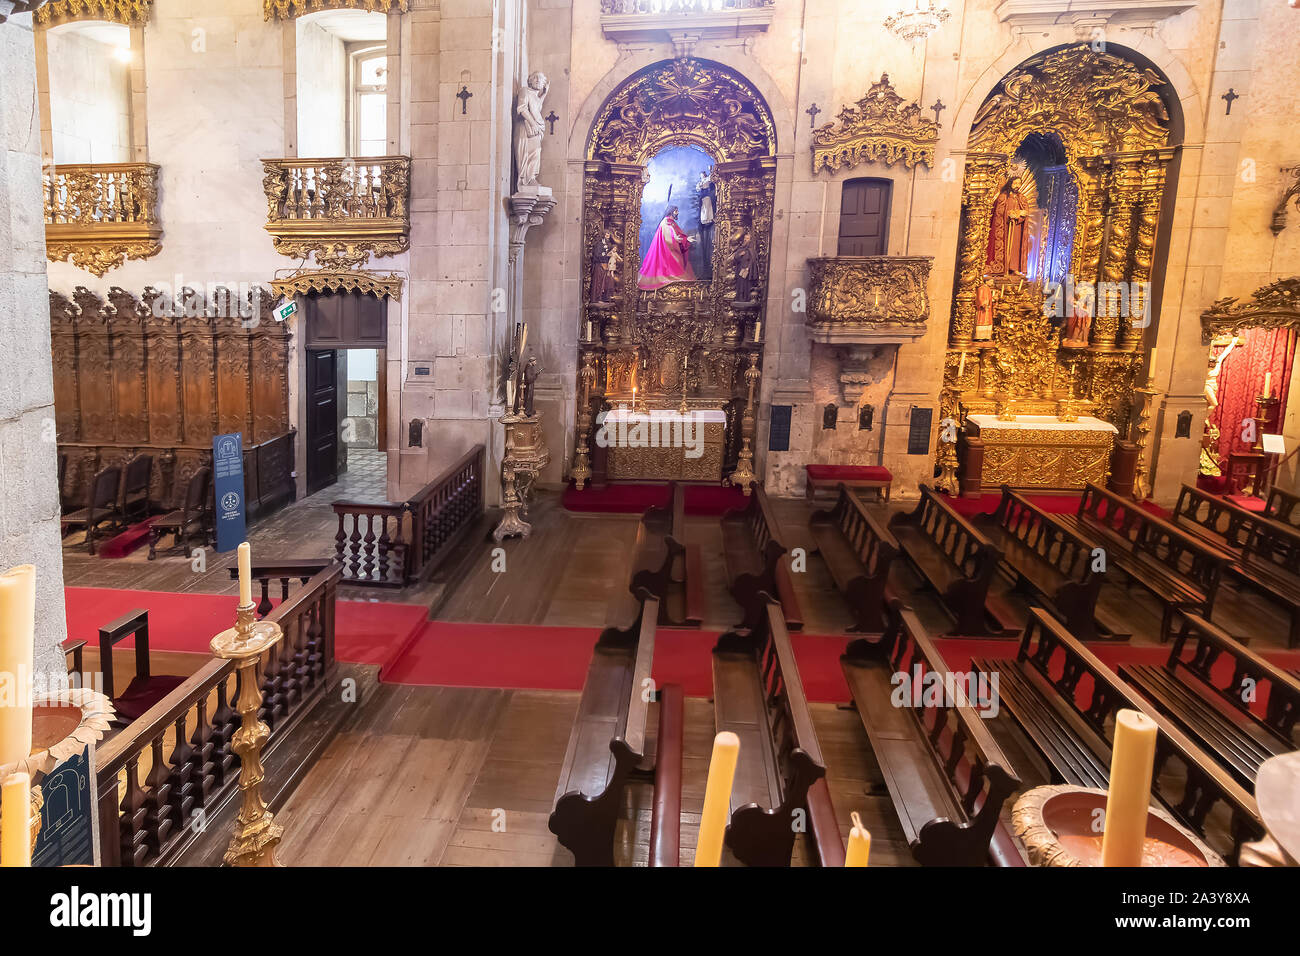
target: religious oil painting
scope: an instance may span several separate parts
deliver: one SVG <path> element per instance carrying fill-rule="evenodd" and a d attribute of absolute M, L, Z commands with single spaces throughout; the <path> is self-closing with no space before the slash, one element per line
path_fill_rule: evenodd
<path fill-rule="evenodd" d="M 714 161 L 704 150 L 693 146 L 671 146 L 660 151 L 646 164 L 641 206 L 639 289 L 652 290 L 677 282 L 711 278 L 711 268 L 716 190 L 712 177 Z"/>

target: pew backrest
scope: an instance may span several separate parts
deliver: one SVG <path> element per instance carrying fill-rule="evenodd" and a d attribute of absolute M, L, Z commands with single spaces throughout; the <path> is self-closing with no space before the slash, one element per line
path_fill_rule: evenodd
<path fill-rule="evenodd" d="M 1191 827 L 1205 837 L 1207 818 L 1220 805 L 1229 816 L 1230 855 L 1234 861 L 1243 841 L 1261 838 L 1265 832 L 1254 797 L 1158 710 L 1041 608 L 1031 608 L 1029 621 L 1021 640 L 1016 659 L 1054 689 L 1058 698 L 1110 747 L 1113 742 L 1114 717 L 1121 708 L 1142 711 L 1156 723 L 1158 730 L 1153 792 Z M 1174 787 L 1165 780 L 1166 770 L 1182 777 Z"/>
<path fill-rule="evenodd" d="M 1265 516 L 1291 526 L 1300 528 L 1300 496 L 1275 486 L 1270 489 L 1264 511 Z"/>
<path fill-rule="evenodd" d="M 889 524 L 912 524 L 941 548 L 948 559 L 969 580 L 991 579 L 1001 558 L 1001 552 L 977 529 L 954 509 L 950 503 L 926 484 L 920 484 L 921 497 L 914 512 L 895 514 Z"/>
<path fill-rule="evenodd" d="M 1007 485 L 1002 485 L 1002 499 L 991 519 L 994 524 L 1032 551 L 1066 578 L 1082 585 L 1100 587 L 1100 578 L 1093 570 L 1093 543 L 1055 522 L 1044 512 Z"/>
<path fill-rule="evenodd" d="M 1174 639 L 1166 666 L 1172 671 L 1186 670 L 1233 708 L 1261 724 L 1285 742 L 1294 745 L 1293 733 L 1300 716 L 1300 679 L 1266 660 L 1205 619 L 1189 612 L 1184 612 L 1182 625 Z M 1231 673 L 1215 666 L 1225 656 L 1232 662 Z M 1260 699 L 1265 705 L 1262 714 L 1252 704 Z"/>
<path fill-rule="evenodd" d="M 901 550 L 894 536 L 848 487 L 841 483 L 836 503 L 828 517 L 840 531 L 853 550 L 868 577 L 874 577 L 887 570 Z M 818 511 L 813 518 L 827 514 Z"/>
<path fill-rule="evenodd" d="M 1257 515 L 1219 496 L 1210 494 L 1183 483 L 1171 520 L 1176 524 L 1197 526 L 1222 539 L 1230 548 L 1241 548 L 1249 529 L 1257 520 Z"/>
<path fill-rule="evenodd" d="M 1252 565 L 1262 565 L 1297 578 L 1297 592 L 1292 597 L 1300 601 L 1300 530 L 1271 520 L 1259 519 L 1251 523 L 1245 538 L 1240 568 L 1248 573 Z"/>

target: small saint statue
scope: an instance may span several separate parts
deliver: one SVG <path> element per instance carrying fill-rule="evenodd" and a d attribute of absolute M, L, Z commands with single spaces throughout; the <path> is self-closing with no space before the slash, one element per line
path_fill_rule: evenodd
<path fill-rule="evenodd" d="M 545 127 L 543 104 L 549 88 L 547 77 L 542 72 L 534 72 L 528 78 L 527 85 L 520 90 L 516 109 L 515 144 L 517 174 L 516 187 L 517 191 L 536 185 L 540 169 L 543 135 Z"/>
<path fill-rule="evenodd" d="M 1093 298 L 1090 287 L 1081 287 L 1076 289 L 1075 299 L 1070 308 L 1070 314 L 1067 319 L 1061 344 L 1069 346 L 1087 347 L 1092 318 L 1093 308 Z"/>
<path fill-rule="evenodd" d="M 695 188 L 699 198 L 699 231 L 703 261 L 701 279 L 712 279 L 712 264 L 714 245 L 716 202 L 716 186 L 712 179 L 712 169 L 701 172 Z"/>
<path fill-rule="evenodd" d="M 530 418 L 535 415 L 535 400 L 536 382 L 541 373 L 540 366 L 535 356 L 531 354 L 523 370 L 523 384 L 522 388 L 523 396 L 523 414 Z"/>
<path fill-rule="evenodd" d="M 1029 251 L 1028 230 L 1030 209 L 1022 194 L 1022 179 L 1015 175 L 1000 192 L 994 204 L 986 259 L 987 263 L 987 273 L 993 275 L 1026 275 Z"/>
<path fill-rule="evenodd" d="M 605 228 L 594 244 L 592 252 L 590 303 L 601 304 L 610 302 L 617 285 L 617 274 L 618 263 L 621 258 L 617 248 L 617 242 L 613 229 Z"/>
<path fill-rule="evenodd" d="M 740 304 L 753 302 L 757 288 L 758 250 L 756 238 L 751 227 L 745 227 L 736 239 L 732 253 L 732 259 L 735 275 L 735 303 Z"/>

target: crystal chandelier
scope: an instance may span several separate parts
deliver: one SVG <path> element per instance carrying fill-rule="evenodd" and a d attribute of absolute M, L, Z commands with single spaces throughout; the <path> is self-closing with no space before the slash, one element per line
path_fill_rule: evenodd
<path fill-rule="evenodd" d="M 924 41 L 944 22 L 949 18 L 950 12 L 946 6 L 935 10 L 932 0 L 916 0 L 916 8 L 910 11 L 903 10 L 885 20 L 884 25 L 900 38 L 911 42 Z"/>

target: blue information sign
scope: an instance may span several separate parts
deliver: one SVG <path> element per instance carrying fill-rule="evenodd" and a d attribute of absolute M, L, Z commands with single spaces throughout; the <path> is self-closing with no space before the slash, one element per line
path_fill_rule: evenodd
<path fill-rule="evenodd" d="M 242 459 L 242 433 L 216 435 L 213 440 L 213 482 L 215 502 L 216 548 L 220 553 L 235 549 L 246 537 L 244 486 Z"/>
<path fill-rule="evenodd" d="M 75 864 L 93 866 L 99 864 L 97 831 L 98 821 L 95 811 L 95 774 L 92 749 L 88 747 L 80 754 L 75 754 L 58 765 L 40 781 L 43 803 L 41 814 L 41 825 L 32 857 L 32 866 L 49 867 Z"/>

